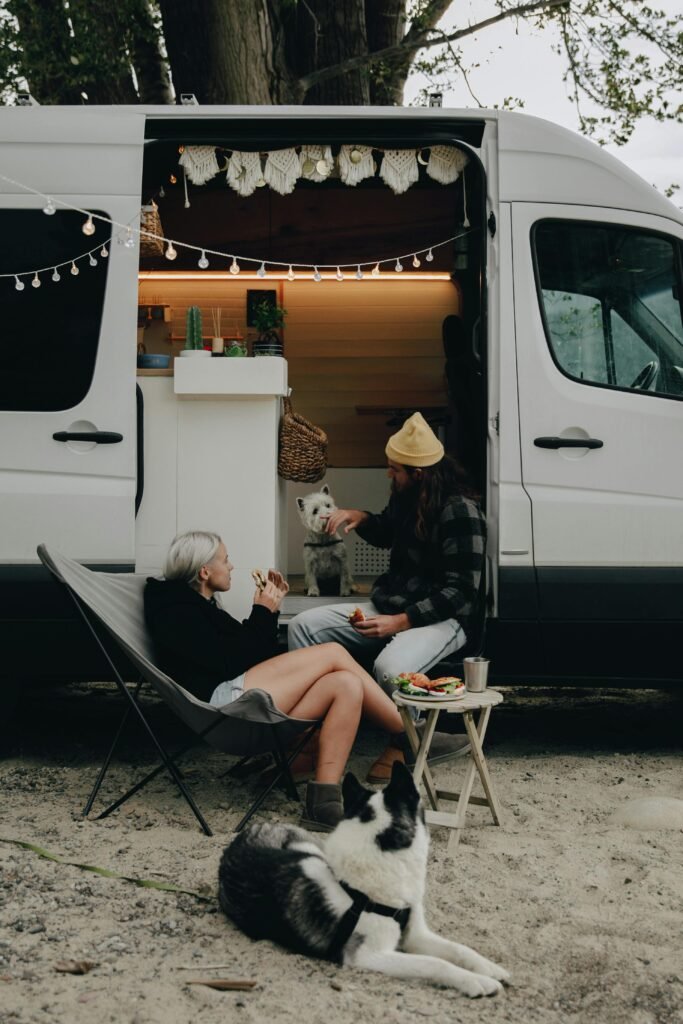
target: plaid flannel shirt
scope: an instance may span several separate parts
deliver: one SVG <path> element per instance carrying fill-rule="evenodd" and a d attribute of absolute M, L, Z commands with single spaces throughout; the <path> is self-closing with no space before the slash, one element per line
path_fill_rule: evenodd
<path fill-rule="evenodd" d="M 371 515 L 357 530 L 358 535 L 373 546 L 391 549 L 389 571 L 377 579 L 372 590 L 371 599 L 380 613 L 389 614 L 406 613 L 413 628 L 455 618 L 467 633 L 468 621 L 476 609 L 485 551 L 486 525 L 483 514 L 475 501 L 459 495 L 449 496 L 427 540 L 421 541 L 415 537 L 416 496 L 393 495 L 383 512 Z"/>

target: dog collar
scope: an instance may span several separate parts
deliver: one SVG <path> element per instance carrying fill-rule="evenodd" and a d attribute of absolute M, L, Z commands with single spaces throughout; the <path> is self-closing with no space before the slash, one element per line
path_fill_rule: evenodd
<path fill-rule="evenodd" d="M 331 546 L 337 544 L 343 543 L 343 539 L 334 539 L 328 542 L 304 542 L 304 547 L 324 547 Z"/>
<path fill-rule="evenodd" d="M 372 913 L 387 917 L 393 918 L 399 925 L 402 934 L 405 930 L 409 921 L 411 911 L 410 907 L 399 908 L 374 902 L 364 893 L 339 880 L 339 883 L 346 893 L 352 898 L 353 902 L 340 920 L 333 936 L 328 952 L 330 959 L 341 962 L 344 948 L 356 927 L 363 912 Z"/>

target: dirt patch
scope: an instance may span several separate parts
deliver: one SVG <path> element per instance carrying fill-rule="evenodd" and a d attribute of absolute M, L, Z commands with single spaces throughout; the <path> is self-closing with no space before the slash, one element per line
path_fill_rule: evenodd
<path fill-rule="evenodd" d="M 145 1024 L 227 1020 L 355 1024 L 360 1020 L 413 1024 L 418 1020 L 539 1024 L 672 1024 L 683 1021 L 681 830 L 640 831 L 610 824 L 611 813 L 629 800 L 647 797 L 682 797 L 680 731 L 683 695 L 661 691 L 572 690 L 505 688 L 505 703 L 493 712 L 486 745 L 492 774 L 504 812 L 503 828 L 493 827 L 485 808 L 473 807 L 459 847 L 450 855 L 446 830 L 433 830 L 427 913 L 436 931 L 472 945 L 511 970 L 514 984 L 501 999 L 471 1003 L 447 990 L 343 970 L 247 940 L 223 918 L 213 901 L 219 856 L 253 791 L 250 782 L 236 784 L 222 777 L 231 761 L 199 746 L 183 761 L 183 773 L 216 835 L 205 838 L 184 802 L 163 775 L 110 818 L 82 820 L 80 812 L 122 711 L 118 694 L 106 683 L 7 692 L 2 736 L 0 837 L 32 842 L 68 860 L 99 866 L 133 877 L 172 882 L 205 898 L 159 891 L 46 860 L 28 850 L 0 841 L 0 1021 L 17 1024 L 89 1021 Z M 110 799 L 155 764 L 147 741 L 132 724 L 124 736 L 104 785 L 103 799 Z M 183 743 L 184 734 L 163 706 L 151 701 L 151 719 L 170 748 Z M 383 742 L 377 733 L 361 733 L 351 766 L 361 778 Z M 254 991 L 218 991 L 186 983 L 204 977 L 256 979 Z M 298 806 L 277 793 L 262 812 L 272 820 L 297 821 Z M 97 962 L 83 975 L 60 973 L 54 966 L 64 960 Z M 459 767 L 438 770 L 445 788 L 457 788 Z"/>

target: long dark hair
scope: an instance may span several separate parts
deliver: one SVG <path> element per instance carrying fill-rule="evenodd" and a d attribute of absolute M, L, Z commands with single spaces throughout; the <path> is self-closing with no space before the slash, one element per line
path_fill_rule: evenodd
<path fill-rule="evenodd" d="M 419 477 L 416 467 L 406 466 L 404 467 L 412 479 L 418 481 L 419 491 L 417 503 L 416 528 L 416 535 L 419 540 L 426 540 L 443 507 L 445 500 L 452 495 L 461 495 L 477 501 L 481 498 L 463 466 L 454 458 L 445 455 L 439 462 L 432 466 L 421 468 Z"/>

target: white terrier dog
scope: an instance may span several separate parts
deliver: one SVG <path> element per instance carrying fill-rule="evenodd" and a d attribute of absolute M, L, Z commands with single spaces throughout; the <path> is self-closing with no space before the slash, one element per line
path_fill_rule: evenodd
<path fill-rule="evenodd" d="M 338 534 L 330 535 L 326 532 L 327 521 L 337 507 L 326 483 L 319 491 L 296 499 L 300 517 L 307 531 L 304 546 L 304 584 L 308 596 L 320 596 L 319 582 L 324 579 L 340 578 L 339 593 L 342 597 L 358 591 L 351 575 L 348 564 L 347 552 L 342 539 Z"/>

